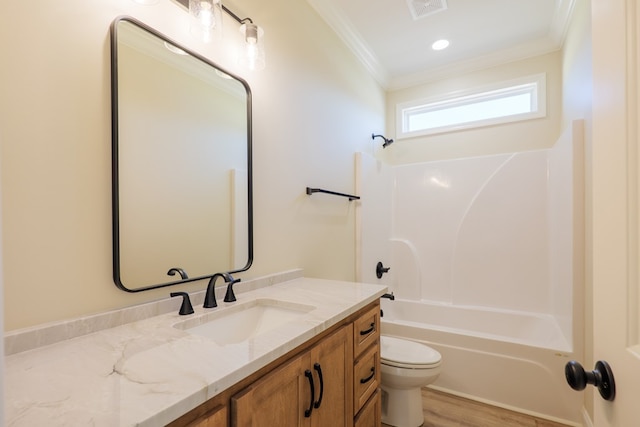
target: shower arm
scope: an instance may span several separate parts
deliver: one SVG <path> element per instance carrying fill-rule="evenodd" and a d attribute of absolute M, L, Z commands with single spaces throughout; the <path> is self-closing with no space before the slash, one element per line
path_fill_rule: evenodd
<path fill-rule="evenodd" d="M 389 145 L 393 143 L 394 141 L 393 139 L 387 138 L 382 135 L 378 134 L 379 135 L 372 134 L 372 140 L 373 140 L 378 137 L 383 139 L 384 141 L 382 147 L 385 148 Z"/>

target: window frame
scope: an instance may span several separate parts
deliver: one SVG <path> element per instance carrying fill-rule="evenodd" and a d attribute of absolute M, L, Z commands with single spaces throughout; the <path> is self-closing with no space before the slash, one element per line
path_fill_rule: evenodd
<path fill-rule="evenodd" d="M 400 103 L 396 104 L 396 138 L 399 139 L 438 134 L 501 124 L 510 123 L 546 117 L 546 73 L 541 73 L 464 91 L 458 91 L 443 95 Z M 408 125 L 408 118 L 413 114 L 442 110 L 455 107 L 474 104 L 495 99 L 507 98 L 509 94 L 515 96 L 524 93 L 528 93 L 532 95 L 531 101 L 532 111 L 528 112 L 464 122 L 425 129 L 407 131 Z"/>

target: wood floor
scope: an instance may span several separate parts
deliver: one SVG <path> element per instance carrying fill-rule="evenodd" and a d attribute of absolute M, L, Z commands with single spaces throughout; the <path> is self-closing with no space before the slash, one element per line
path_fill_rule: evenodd
<path fill-rule="evenodd" d="M 433 390 L 424 388 L 422 392 L 425 420 L 424 427 L 566 427 L 566 425 L 511 411 Z"/>

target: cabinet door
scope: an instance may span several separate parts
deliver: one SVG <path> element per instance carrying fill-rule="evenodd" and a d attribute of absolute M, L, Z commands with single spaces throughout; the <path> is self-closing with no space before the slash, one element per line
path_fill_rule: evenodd
<path fill-rule="evenodd" d="M 344 427 L 351 426 L 353 422 L 352 389 L 353 367 L 353 356 L 352 325 L 347 325 L 323 340 L 310 350 L 311 366 L 315 377 L 316 389 L 316 399 L 313 412 L 311 416 L 311 425 L 319 427 Z"/>
<path fill-rule="evenodd" d="M 232 426 L 243 427 L 267 427 L 282 426 L 290 427 L 310 425 L 310 417 L 305 417 L 305 411 L 311 404 L 311 383 L 309 379 L 310 371 L 305 377 L 305 371 L 308 370 L 309 356 L 305 355 L 298 357 L 273 371 L 231 398 Z"/>
<path fill-rule="evenodd" d="M 212 411 L 206 414 L 200 418 L 189 425 L 189 427 L 227 427 L 228 413 L 227 406 L 219 406 Z"/>

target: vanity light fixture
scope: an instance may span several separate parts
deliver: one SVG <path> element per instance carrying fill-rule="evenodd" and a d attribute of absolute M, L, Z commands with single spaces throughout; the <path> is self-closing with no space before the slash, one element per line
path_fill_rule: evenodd
<path fill-rule="evenodd" d="M 218 34 L 222 34 L 222 10 L 240 24 L 240 32 L 243 38 L 242 47 L 239 53 L 238 62 L 243 66 L 251 71 L 265 69 L 264 30 L 253 22 L 251 18 L 241 18 L 222 4 L 222 0 L 188 0 L 189 4 L 189 12 L 192 18 L 193 25 L 199 25 L 199 30 L 194 31 L 205 41 L 209 41 L 218 36 Z"/>
<path fill-rule="evenodd" d="M 189 14 L 191 19 L 190 27 L 192 34 L 206 42 L 210 42 L 214 39 L 220 38 L 222 33 L 222 4 L 221 0 L 189 0 L 188 5 Z"/>
<path fill-rule="evenodd" d="M 264 35 L 263 29 L 250 21 L 247 23 L 243 23 L 240 27 L 240 31 L 243 36 L 244 42 L 244 49 L 240 52 L 239 59 L 240 64 L 252 71 L 257 70 L 261 70 L 265 68 Z"/>
<path fill-rule="evenodd" d="M 265 69 L 264 30 L 253 22 L 249 17 L 241 18 L 222 4 L 222 0 L 174 0 L 188 9 L 190 17 L 191 33 L 205 42 L 209 42 L 222 37 L 222 12 L 225 12 L 241 25 L 239 30 L 242 35 L 242 45 L 238 57 L 239 64 L 251 71 Z M 132 0 L 145 4 L 151 4 L 159 0 Z"/>
<path fill-rule="evenodd" d="M 178 55 L 184 56 L 188 54 L 183 50 L 177 47 L 170 43 L 165 41 L 164 44 L 165 48 L 174 53 Z"/>
<path fill-rule="evenodd" d="M 234 79 L 231 76 L 223 72 L 218 69 L 215 70 L 216 75 L 217 75 L 222 78 L 226 80 L 229 80 Z"/>
<path fill-rule="evenodd" d="M 241 18 L 222 4 L 222 9 L 230 16 L 240 24 L 239 30 L 242 35 L 243 39 L 242 47 L 239 53 L 238 60 L 239 64 L 251 71 L 265 69 L 265 63 L 264 36 L 264 30 L 253 22 L 250 17 Z"/>

